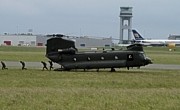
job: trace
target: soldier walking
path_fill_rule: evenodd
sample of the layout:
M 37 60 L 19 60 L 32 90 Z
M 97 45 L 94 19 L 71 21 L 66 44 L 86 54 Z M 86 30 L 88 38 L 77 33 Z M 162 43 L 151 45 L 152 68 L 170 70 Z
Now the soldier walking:
M 49 61 L 50 67 L 50 72 L 51 70 L 52 68 L 53 70 L 53 62 L 51 61 Z
M 25 68 L 25 62 L 21 61 L 20 62 L 22 66 L 22 70 L 27 70 L 27 68 Z
M 47 70 L 48 70 L 46 62 L 42 61 L 41 62 L 43 65 L 43 69 L 42 70 L 46 69 Z
M 1 62 L 2 66 L 2 70 L 7 69 L 9 69 L 5 66 L 7 65 L 2 61 Z

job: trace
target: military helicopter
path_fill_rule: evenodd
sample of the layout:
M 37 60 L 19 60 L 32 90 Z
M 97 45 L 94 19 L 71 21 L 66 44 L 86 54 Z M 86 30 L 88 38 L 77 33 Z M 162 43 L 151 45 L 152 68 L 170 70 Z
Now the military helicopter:
M 113 72 L 115 71 L 115 68 L 122 68 L 126 67 L 129 70 L 130 67 L 139 67 L 147 65 L 152 63 L 151 59 L 145 56 L 142 45 L 140 44 L 134 44 L 127 47 L 127 50 L 122 50 L 114 51 L 116 50 L 97 52 L 78 52 L 78 50 L 75 46 L 75 42 L 71 40 L 65 39 L 64 40 L 63 35 L 52 35 L 53 37 L 47 40 L 46 56 L 48 58 L 52 61 L 61 65 L 62 68 L 59 70 L 65 71 L 69 71 L 73 69 L 82 69 L 86 70 L 91 69 L 97 69 L 97 71 L 102 68 L 110 68 L 112 73 Z

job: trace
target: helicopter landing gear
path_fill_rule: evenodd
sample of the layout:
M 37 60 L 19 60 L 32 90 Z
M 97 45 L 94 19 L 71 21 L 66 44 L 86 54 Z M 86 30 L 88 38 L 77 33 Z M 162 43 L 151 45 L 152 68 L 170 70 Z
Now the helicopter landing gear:
M 111 68 L 111 72 L 115 72 L 117 71 L 113 68 Z

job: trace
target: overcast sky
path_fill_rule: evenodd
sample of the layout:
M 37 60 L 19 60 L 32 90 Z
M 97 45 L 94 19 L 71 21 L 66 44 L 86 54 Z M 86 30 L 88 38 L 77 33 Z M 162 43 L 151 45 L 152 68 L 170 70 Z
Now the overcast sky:
M 165 39 L 171 34 L 180 34 L 180 10 L 179 8 L 180 4 L 180 0 L 0 0 L 0 34 L 7 33 L 24 33 L 28 32 L 28 29 L 33 29 L 33 33 L 38 34 L 44 34 L 59 33 L 68 35 L 83 36 L 89 36 L 108 37 L 119 38 L 119 19 L 120 7 L 133 7 L 133 28 L 138 30 L 144 37 L 149 38 L 158 38 Z

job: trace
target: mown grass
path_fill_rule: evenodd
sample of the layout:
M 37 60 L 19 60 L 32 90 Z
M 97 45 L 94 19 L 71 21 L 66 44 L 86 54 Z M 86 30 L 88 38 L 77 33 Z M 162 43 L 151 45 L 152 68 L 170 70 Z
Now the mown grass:
M 45 52 L 46 48 L 44 47 L 24 47 L 8 46 L 0 46 L 0 60 L 5 61 L 21 61 L 19 60 L 28 61 L 38 61 L 36 62 L 42 61 L 46 61 L 48 60 L 45 56 L 46 53 Z
M 119 71 L 114 73 L 106 72 L 102 71 L 97 73 L 93 71 L 87 72 L 63 72 L 47 71 L 43 71 L 36 69 L 29 69 L 24 71 L 17 69 L 11 69 L 7 70 L 0 70 L 0 108 L 3 110 L 33 110 L 45 109 L 52 110 L 110 110 L 108 109 L 117 110 L 149 110 L 153 109 L 158 110 L 180 110 L 180 70 L 138 70 L 134 69 L 129 71 L 123 69 Z M 48 60 L 45 56 L 45 48 L 27 47 L 6 47 L 0 46 L 0 60 L 7 61 L 17 61 L 21 60 L 26 61 L 35 61 Z M 179 59 L 180 53 L 178 49 L 174 52 L 168 52 L 168 48 L 154 47 L 149 48 L 144 48 L 146 55 L 153 59 L 153 63 L 170 64 L 180 64 Z
M 150 109 L 163 110 L 180 110 L 180 71 L 172 70 L 129 70 L 131 71 L 122 70 L 114 73 L 108 72 L 70 72 L 40 71 L 42 70 L 27 70 L 23 71 L 15 69 L 9 70 L 0 70 L 0 108 L 6 110 L 10 109 L 27 110 L 33 109 L 34 110 L 44 109 L 55 110 L 116 110 L 146 110 Z
M 19 60 L 28 61 L 37 61 L 35 62 L 43 61 L 47 61 L 48 60 L 45 56 L 45 52 L 0 52 L 0 60 L 5 61 L 21 61 Z
M 34 47 L 20 46 L 0 46 L 0 51 L 5 52 L 45 52 L 46 48 L 44 47 Z
M 147 56 L 151 58 L 153 61 L 153 63 L 160 64 L 180 64 L 180 47 L 176 47 L 176 51 L 168 51 L 168 48 L 166 47 L 145 47 L 144 49 Z
M 7 61 L 21 61 L 19 60 L 28 61 L 47 61 L 49 60 L 45 57 L 46 51 L 45 53 L 46 48 L 44 47 L 39 48 L 37 47 L 18 47 L 0 46 L 0 60 Z M 151 58 L 155 64 L 180 64 L 180 47 L 178 47 L 177 46 L 176 51 L 169 52 L 167 47 L 144 47 L 144 50 L 147 56 Z

